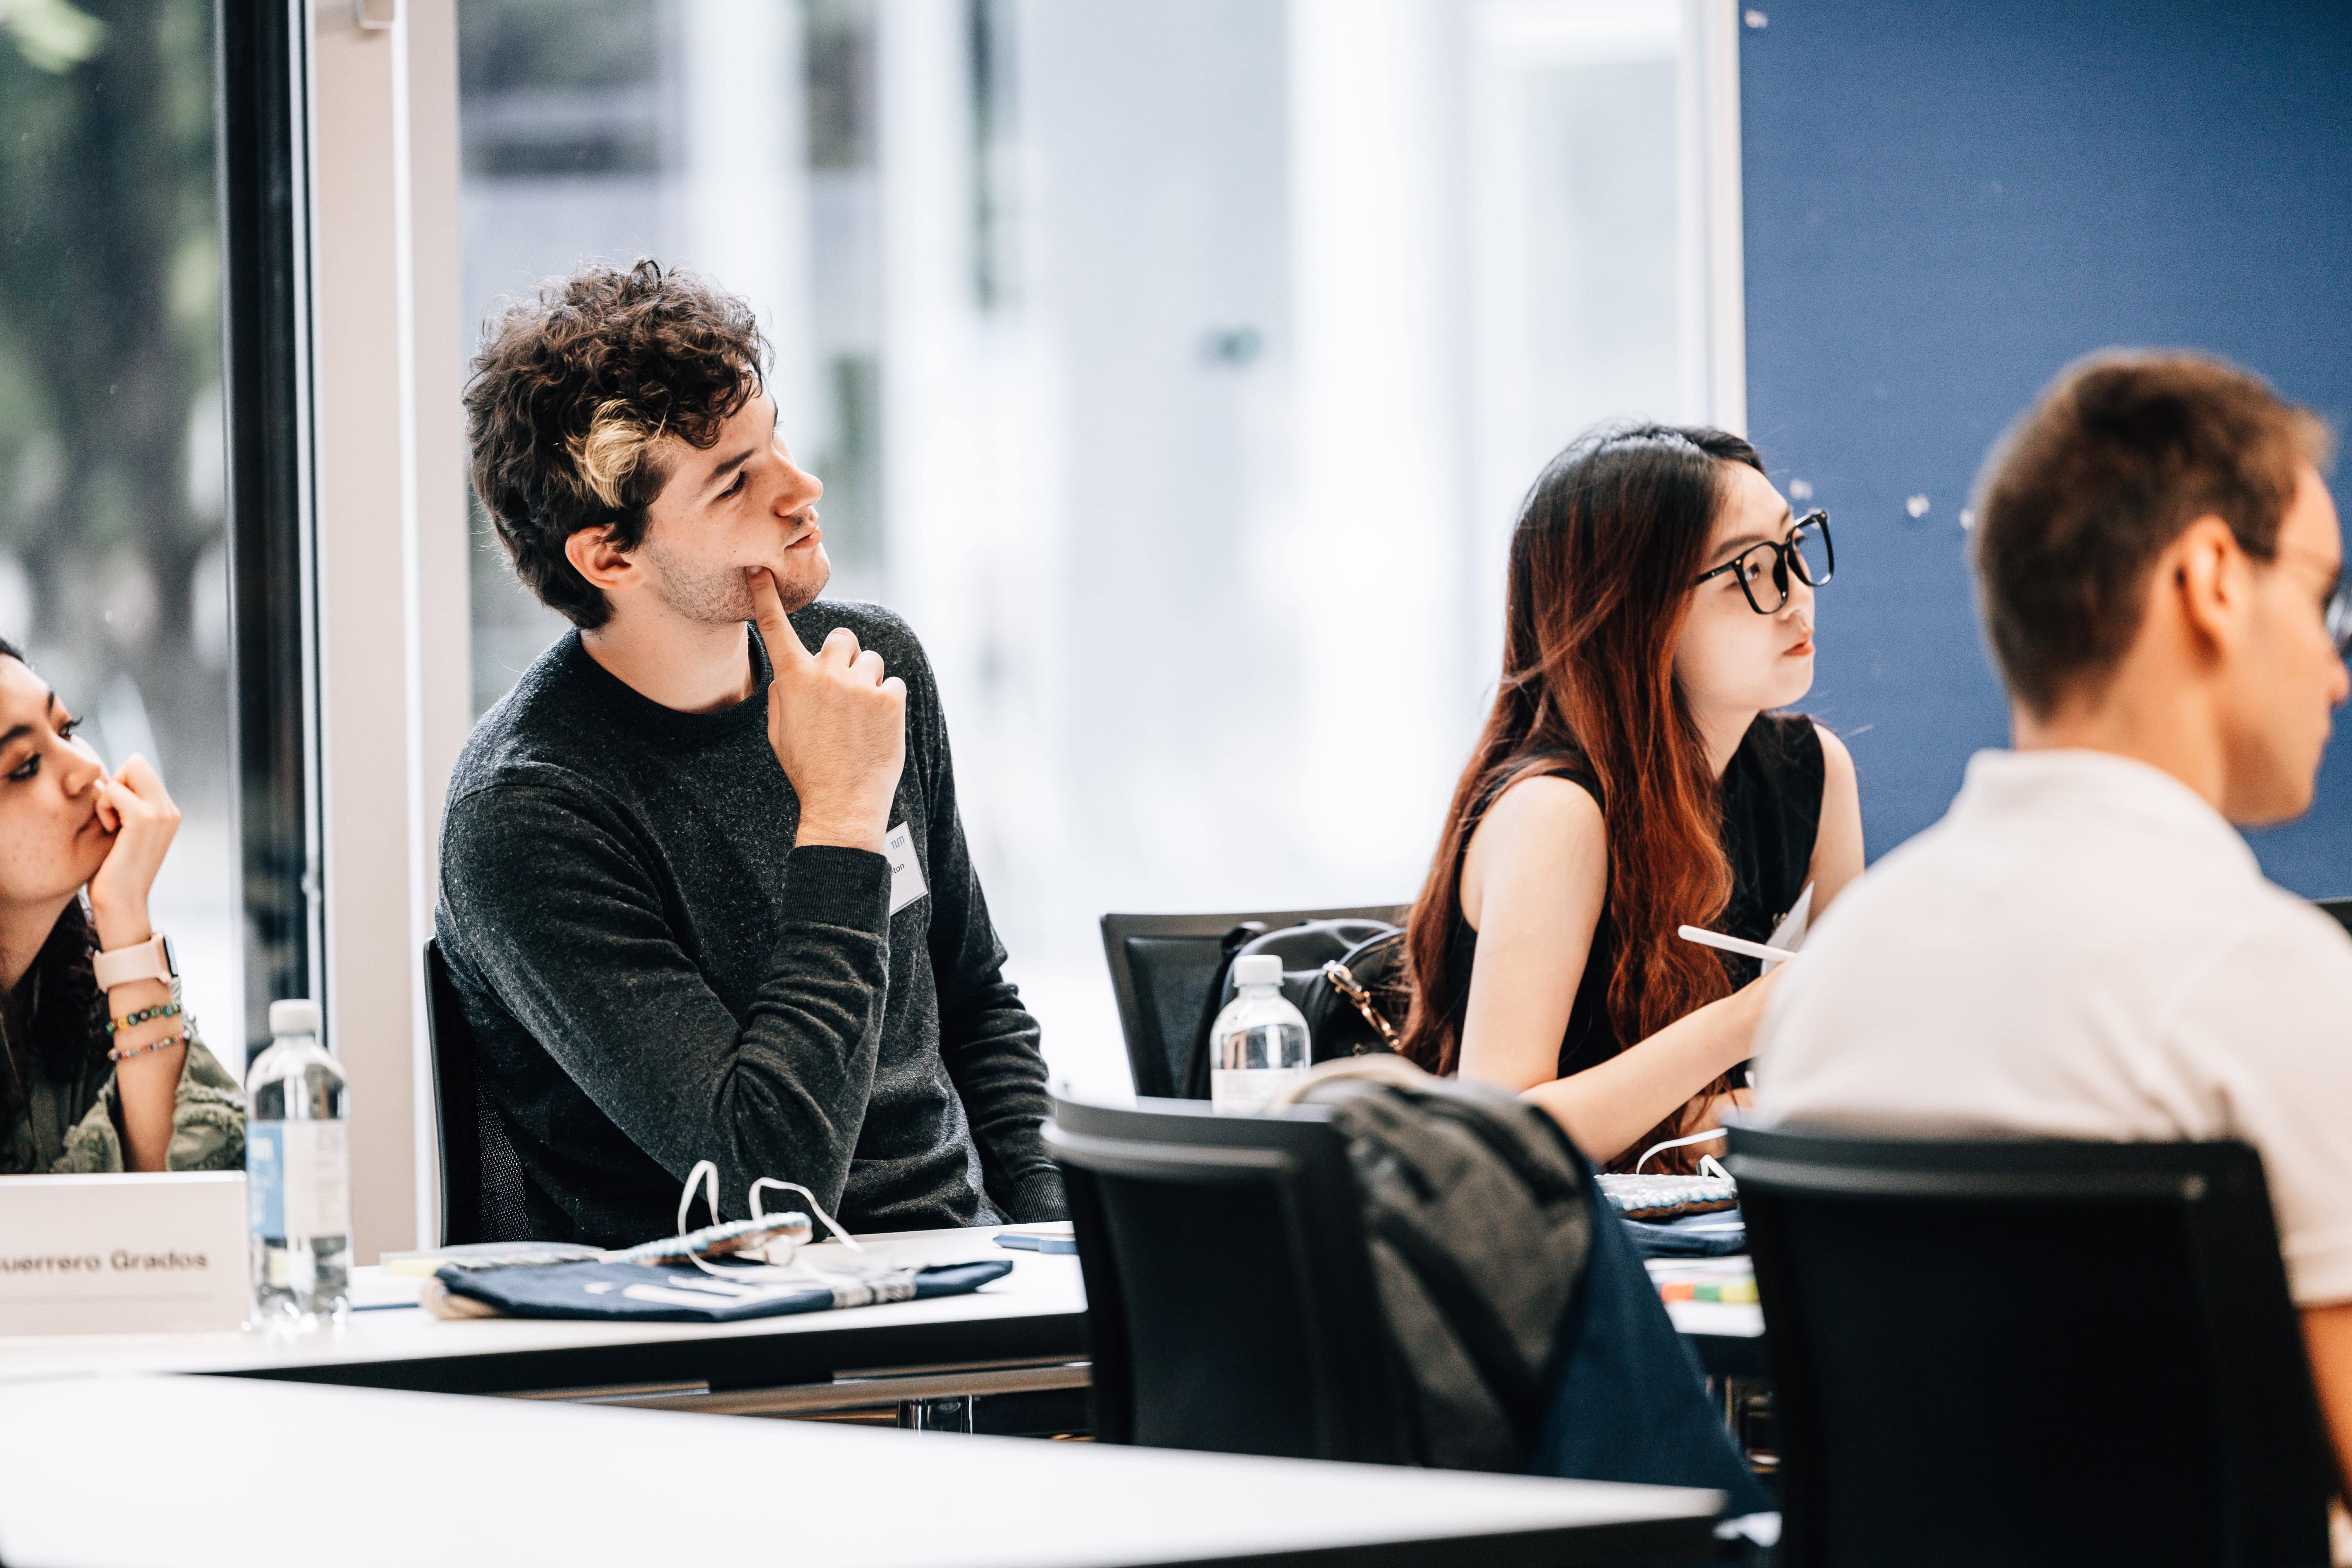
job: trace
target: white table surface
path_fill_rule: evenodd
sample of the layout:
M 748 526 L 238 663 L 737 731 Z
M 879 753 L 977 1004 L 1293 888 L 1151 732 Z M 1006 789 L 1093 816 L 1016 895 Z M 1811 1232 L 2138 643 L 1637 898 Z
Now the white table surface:
M 612 1323 L 547 1320 L 443 1321 L 415 1308 L 355 1311 L 345 1325 L 292 1337 L 253 1331 L 143 1335 L 0 1336 L 0 1383 L 100 1373 L 249 1373 L 389 1361 L 572 1350 L 778 1335 L 828 1334 L 866 1327 L 940 1325 L 1085 1312 L 1084 1289 L 1076 1257 L 1008 1250 L 994 1246 L 995 1230 L 975 1228 L 888 1234 L 860 1238 L 876 1258 L 896 1262 L 946 1262 L 1003 1258 L 1014 1263 L 1012 1274 L 968 1295 L 721 1324 Z M 1676 1330 L 1686 1335 L 1753 1341 L 1766 1331 L 1761 1310 L 1751 1304 L 1675 1301 L 1665 1304 Z M 365 1299 L 418 1285 L 366 1268 L 355 1271 L 355 1293 Z M 1654 1260 L 1653 1274 L 1687 1265 L 1685 1260 Z M 1736 1267 L 1746 1259 L 1707 1260 Z
M 784 1335 L 836 1333 L 860 1328 L 953 1323 L 1085 1312 L 1084 1292 L 1076 1257 L 1003 1249 L 994 1244 L 995 1228 L 898 1233 L 861 1238 L 872 1258 L 897 1263 L 943 1263 L 983 1258 L 1013 1261 L 1012 1273 L 970 1294 L 718 1324 L 625 1322 L 507 1319 L 441 1320 L 417 1308 L 354 1311 L 346 1323 L 296 1336 L 254 1331 L 139 1335 L 0 1336 L 0 1383 L 104 1373 L 249 1373 L 327 1365 Z M 378 1268 L 354 1270 L 355 1292 L 363 1298 L 403 1286 Z
M 1481 1544 L 1483 1561 L 1528 1561 L 1536 1546 L 1551 1561 L 1649 1561 L 1704 1545 L 1719 1495 L 1705 1491 L 765 1421 L 718 1421 L 674 1414 L 228 1379 L 130 1377 L 25 1383 L 8 1388 L 0 1432 L 0 1557 L 45 1568 L 117 1565 L 416 1564 L 423 1562 L 635 1565 L 704 1561 L 862 1568 L 1083 1568 L 1491 1537 L 1668 1521 L 1649 1552 L 1578 1553 L 1576 1539 Z M 250 1457 L 249 1484 L 225 1489 L 220 1467 L 177 1464 L 155 1448 L 193 1442 Z

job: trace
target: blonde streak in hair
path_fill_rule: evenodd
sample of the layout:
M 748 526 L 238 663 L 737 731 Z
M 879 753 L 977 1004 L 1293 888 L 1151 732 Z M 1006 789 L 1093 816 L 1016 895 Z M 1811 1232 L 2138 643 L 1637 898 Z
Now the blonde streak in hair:
M 621 508 L 624 490 L 639 468 L 646 452 L 659 433 L 631 417 L 625 404 L 614 399 L 599 406 L 584 436 L 572 437 L 566 445 L 583 489 L 605 508 Z

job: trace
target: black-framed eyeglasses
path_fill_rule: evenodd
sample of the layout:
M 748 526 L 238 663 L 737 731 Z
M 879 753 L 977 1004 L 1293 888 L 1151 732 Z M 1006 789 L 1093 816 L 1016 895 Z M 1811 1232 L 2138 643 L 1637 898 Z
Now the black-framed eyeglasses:
M 2342 563 L 2338 562 L 2322 603 L 2323 626 L 2340 658 L 2352 651 L 2352 575 L 2346 574 Z M 2326 569 L 2327 560 L 2315 552 L 2295 549 L 2283 544 L 2279 547 L 2281 554 L 2300 556 L 2315 566 Z
M 2323 623 L 2339 658 L 2352 651 L 2352 577 L 2345 576 L 2340 571 L 2323 606 Z
M 1835 564 L 1827 511 L 1817 510 L 1796 521 L 1786 541 L 1763 541 L 1695 579 L 1695 587 L 1725 574 L 1734 574 L 1753 611 L 1760 615 L 1775 615 L 1786 605 L 1790 590 L 1790 574 L 1815 589 L 1831 582 Z

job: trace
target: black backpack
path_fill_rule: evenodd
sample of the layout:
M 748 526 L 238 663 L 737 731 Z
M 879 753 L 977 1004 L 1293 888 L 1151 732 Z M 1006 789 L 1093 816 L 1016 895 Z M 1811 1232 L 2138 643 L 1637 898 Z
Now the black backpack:
M 1372 918 L 1306 921 L 1271 931 L 1261 921 L 1246 921 L 1233 928 L 1223 939 L 1221 959 L 1194 1035 L 1181 1095 L 1207 1100 L 1211 1092 L 1210 1034 L 1216 1016 L 1236 993 L 1231 974 L 1234 959 L 1270 952 L 1284 963 L 1282 991 L 1307 1020 L 1312 1062 L 1398 1050 L 1408 1004 L 1402 929 Z
M 1379 1301 L 1394 1347 L 1418 1461 L 1430 1467 L 1519 1472 L 1528 1465 L 1558 1376 L 1569 1310 L 1584 1277 L 1596 1217 L 1588 1168 L 1550 1115 L 1499 1088 L 1432 1077 L 1393 1058 L 1374 1057 L 1325 1068 L 1298 1089 L 1297 1101 L 1327 1108 L 1348 1147 L 1362 1201 Z

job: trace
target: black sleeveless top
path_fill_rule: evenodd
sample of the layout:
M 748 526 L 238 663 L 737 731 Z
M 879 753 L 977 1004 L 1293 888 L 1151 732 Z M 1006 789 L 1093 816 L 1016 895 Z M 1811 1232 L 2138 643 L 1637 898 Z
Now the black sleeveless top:
M 1721 779 L 1722 843 L 1734 875 L 1734 889 L 1717 928 L 1728 934 L 1761 942 L 1793 906 L 1806 886 L 1818 832 L 1824 784 L 1823 750 L 1812 721 L 1801 715 L 1760 715 L 1744 737 Z M 1607 1014 L 1606 994 L 1616 960 L 1617 934 L 1605 901 L 1560 1047 L 1557 1073 L 1563 1078 L 1612 1058 L 1623 1047 Z M 1448 966 L 1460 988 L 1454 1020 L 1457 1036 L 1465 1012 L 1478 933 L 1462 917 L 1457 894 L 1449 940 Z M 1599 783 L 1572 760 L 1565 757 L 1518 775 L 1570 778 L 1600 800 Z M 1758 977 L 1757 960 L 1719 952 L 1734 987 Z M 1476 804 L 1474 820 L 1491 804 L 1492 796 Z M 1464 834 L 1465 854 L 1472 834 Z

